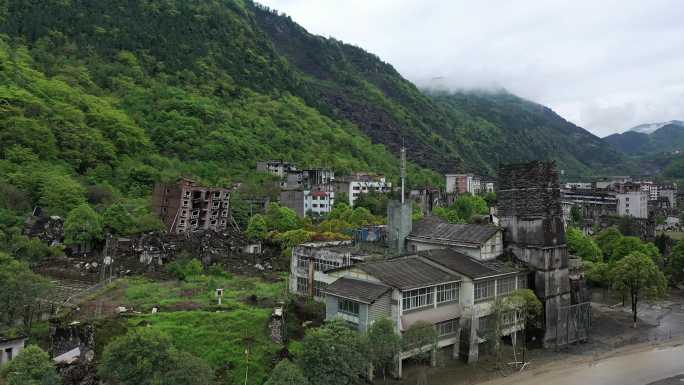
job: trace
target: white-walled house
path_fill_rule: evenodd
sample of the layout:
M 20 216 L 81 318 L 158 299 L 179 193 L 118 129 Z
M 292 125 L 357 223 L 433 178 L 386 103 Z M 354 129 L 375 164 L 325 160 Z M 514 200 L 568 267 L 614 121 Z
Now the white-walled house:
M 0 335 L 0 366 L 4 365 L 10 361 L 14 358 L 24 349 L 27 338 L 23 336 L 8 337 L 4 337 Z
M 454 250 L 443 249 L 420 252 L 412 255 L 383 260 L 360 263 L 330 270 L 326 273 L 334 281 L 321 291 L 325 294 L 326 320 L 340 318 L 357 327 L 362 332 L 379 319 L 387 318 L 393 321 L 396 332 L 401 334 L 421 320 L 434 325 L 438 335 L 437 348 L 450 348 L 453 357 L 464 357 L 469 363 L 478 360 L 479 344 L 485 341 L 486 329 L 492 325 L 487 317 L 491 315 L 494 299 L 498 296 L 504 296 L 519 288 L 526 288 L 528 276 L 526 270 L 513 267 L 498 261 L 480 261 Z M 401 377 L 401 361 L 416 354 L 426 347 L 418 347 L 401 353 L 397 363 L 397 375 Z M 503 334 L 507 335 L 522 329 L 513 315 L 504 327 Z

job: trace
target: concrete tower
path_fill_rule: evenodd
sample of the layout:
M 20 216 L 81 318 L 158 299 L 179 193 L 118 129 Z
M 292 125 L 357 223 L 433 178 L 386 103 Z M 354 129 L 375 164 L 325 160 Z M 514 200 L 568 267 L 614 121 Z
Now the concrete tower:
M 570 305 L 570 288 L 568 270 L 568 254 L 566 244 L 562 209 L 560 201 L 560 185 L 554 162 L 534 162 L 504 165 L 499 168 L 497 198 L 500 224 L 504 229 L 504 241 L 508 250 L 512 251 L 519 259 L 527 263 L 534 274 L 534 290 L 544 305 L 544 322 L 545 326 L 544 343 L 546 347 L 562 344 L 565 339 L 561 337 L 566 328 L 567 318 L 562 311 L 563 307 Z

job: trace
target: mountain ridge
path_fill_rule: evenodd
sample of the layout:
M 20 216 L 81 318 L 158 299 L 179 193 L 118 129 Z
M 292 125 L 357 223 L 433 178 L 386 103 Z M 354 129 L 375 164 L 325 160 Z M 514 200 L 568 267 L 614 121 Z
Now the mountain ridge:
M 617 149 L 628 155 L 645 155 L 671 152 L 684 149 L 684 121 L 673 120 L 669 122 L 639 125 L 622 133 L 615 133 L 603 139 Z

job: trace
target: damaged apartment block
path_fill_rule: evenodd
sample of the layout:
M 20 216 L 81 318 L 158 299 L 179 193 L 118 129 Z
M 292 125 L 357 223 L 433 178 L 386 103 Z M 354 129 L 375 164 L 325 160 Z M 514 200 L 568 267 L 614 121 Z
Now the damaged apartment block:
M 166 226 L 168 232 L 178 234 L 201 230 L 211 230 L 219 232 L 226 230 L 231 222 L 229 204 L 231 191 L 229 188 L 209 187 L 201 187 L 194 181 L 183 177 L 177 183 L 171 184 L 157 183 L 154 188 L 152 202 L 153 210 L 162 220 Z

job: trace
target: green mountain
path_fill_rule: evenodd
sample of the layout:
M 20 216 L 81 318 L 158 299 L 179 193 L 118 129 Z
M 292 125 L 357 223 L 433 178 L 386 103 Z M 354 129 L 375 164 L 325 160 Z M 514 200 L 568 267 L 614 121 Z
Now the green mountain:
M 154 181 L 190 175 L 212 184 L 258 179 L 252 171 L 257 160 L 277 157 L 304 165 L 326 165 L 341 173 L 357 170 L 371 170 L 397 177 L 399 148 L 404 142 L 409 149 L 411 184 L 442 183 L 439 173 L 459 171 L 493 172 L 500 161 L 554 158 L 562 168 L 580 174 L 620 161 L 620 155 L 606 147 L 598 138 L 569 123 L 546 108 L 508 94 L 426 94 L 404 78 L 390 65 L 357 47 L 310 34 L 288 17 L 248 1 L 226 0 L 59 1 L 6 0 L 0 4 L 0 177 L 6 181 L 0 207 L 24 210 L 37 202 L 58 214 L 87 198 L 92 204 L 104 204 L 122 198 L 146 197 Z M 74 193 L 72 199 L 48 199 L 55 186 Z
M 619 150 L 630 155 L 646 155 L 684 150 L 684 122 L 675 120 L 667 123 L 658 124 L 656 129 L 652 131 L 642 131 L 631 129 L 623 133 L 618 133 L 605 137 L 604 140 Z M 648 126 L 653 125 L 643 125 L 637 127 Z

